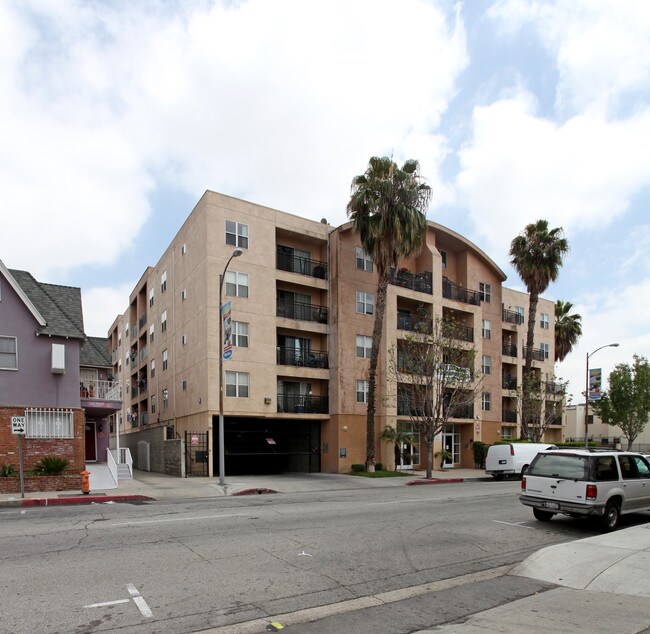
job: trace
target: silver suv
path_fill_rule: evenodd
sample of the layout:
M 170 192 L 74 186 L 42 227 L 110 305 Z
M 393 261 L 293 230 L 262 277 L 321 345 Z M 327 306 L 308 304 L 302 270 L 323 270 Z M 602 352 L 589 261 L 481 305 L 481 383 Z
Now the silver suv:
M 539 453 L 531 463 L 521 483 L 520 501 L 525 505 L 532 507 L 535 518 L 541 521 L 548 521 L 556 514 L 564 514 L 574 517 L 597 516 L 601 518 L 602 528 L 608 532 L 617 528 L 621 514 L 650 510 L 650 464 L 644 455 L 631 452 L 592 450 L 554 450 Z

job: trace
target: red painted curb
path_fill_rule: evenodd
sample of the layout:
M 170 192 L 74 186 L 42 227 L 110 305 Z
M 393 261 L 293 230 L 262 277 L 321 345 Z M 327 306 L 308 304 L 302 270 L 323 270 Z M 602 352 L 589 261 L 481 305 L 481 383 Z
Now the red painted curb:
M 447 479 L 425 479 L 415 480 L 409 481 L 405 483 L 406 486 L 421 485 L 435 484 L 456 483 L 460 483 L 464 482 L 464 478 L 451 478 Z
M 266 488 L 254 488 L 252 489 L 247 489 L 235 492 L 230 495 L 235 496 L 244 495 L 265 494 L 273 494 L 277 491 Z
M 127 502 L 152 501 L 153 498 L 141 495 L 130 495 L 98 496 L 87 495 L 89 496 L 79 496 L 64 498 L 44 498 L 38 499 L 32 498 L 22 500 L 21 507 L 77 505 L 88 504 L 94 503 L 98 504 L 110 502 L 120 503 Z

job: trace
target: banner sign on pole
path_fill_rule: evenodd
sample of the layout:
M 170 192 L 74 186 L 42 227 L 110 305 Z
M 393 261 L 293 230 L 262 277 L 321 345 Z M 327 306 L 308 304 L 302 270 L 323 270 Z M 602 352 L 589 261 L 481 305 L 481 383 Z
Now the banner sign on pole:
M 232 325 L 231 302 L 228 302 L 222 305 L 222 314 L 221 316 L 223 328 L 223 333 L 222 352 L 223 360 L 227 360 L 231 358 L 232 354 Z
M 596 369 L 589 369 L 589 400 L 599 400 L 601 397 L 602 375 L 602 371 L 601 367 Z

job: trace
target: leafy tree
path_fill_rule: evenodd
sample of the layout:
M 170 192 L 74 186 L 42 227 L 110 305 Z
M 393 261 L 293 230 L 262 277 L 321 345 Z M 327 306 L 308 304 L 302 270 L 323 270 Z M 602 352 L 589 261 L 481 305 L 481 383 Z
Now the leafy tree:
M 628 451 L 636 439 L 643 431 L 647 423 L 650 412 L 650 367 L 645 357 L 634 355 L 634 362 L 632 366 L 626 363 L 618 364 L 609 375 L 608 380 L 609 388 L 606 394 L 602 396 L 600 400 L 591 402 L 593 410 L 609 425 L 619 427 L 628 442 Z
M 550 425 L 561 424 L 563 407 L 563 397 L 566 391 L 567 382 L 560 380 L 542 381 L 533 373 L 529 380 L 529 393 L 528 398 L 524 398 L 522 389 L 517 389 L 517 396 L 518 406 L 522 428 L 528 429 L 525 438 L 537 443 L 542 442 L 545 433 Z
M 563 237 L 563 231 L 561 227 L 549 230 L 548 221 L 539 219 L 537 222 L 527 225 L 522 233 L 512 240 L 509 254 L 511 258 L 510 261 L 526 286 L 529 294 L 529 305 L 522 392 L 522 397 L 526 402 L 532 400 L 530 384 L 532 376 L 532 365 L 534 342 L 534 330 L 539 297 L 558 276 L 563 259 L 569 249 L 568 241 Z M 529 438 L 528 423 L 522 419 L 521 438 Z M 524 406 L 532 410 L 532 404 L 528 403 Z
M 379 437 L 383 441 L 387 444 L 394 444 L 398 456 L 398 460 L 395 465 L 395 470 L 397 470 L 398 464 L 403 467 L 404 451 L 405 444 L 408 447 L 413 444 L 412 437 L 409 433 L 395 428 L 390 425 L 386 425 Z
M 483 381 L 475 367 L 476 350 L 463 340 L 462 326 L 452 321 L 444 321 L 439 318 L 434 321 L 424 319 L 419 322 L 422 326 L 398 342 L 397 350 L 393 345 L 389 359 L 387 372 L 388 378 L 396 387 L 397 414 L 408 418 L 419 433 L 426 450 L 426 478 L 432 478 L 434 441 L 445 429 L 451 418 L 474 418 L 474 404 L 481 394 Z
M 388 157 L 372 157 L 365 173 L 353 179 L 347 211 L 360 238 L 363 249 L 372 257 L 378 273 L 378 283 L 369 372 L 367 412 L 366 465 L 367 471 L 374 471 L 375 449 L 376 373 L 382 337 L 387 288 L 392 267 L 397 267 L 400 258 L 409 256 L 419 251 L 426 235 L 426 212 L 432 191 L 420 176 L 418 161 L 407 160 L 401 168 Z
M 576 313 L 570 314 L 574 304 L 557 299 L 555 306 L 555 362 L 563 361 L 573 348 L 582 334 L 581 315 Z

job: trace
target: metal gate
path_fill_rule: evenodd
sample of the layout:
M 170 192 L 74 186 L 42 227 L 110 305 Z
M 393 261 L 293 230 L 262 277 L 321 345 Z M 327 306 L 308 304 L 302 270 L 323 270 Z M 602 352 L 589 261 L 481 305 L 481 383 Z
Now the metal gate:
M 207 477 L 209 474 L 208 457 L 208 432 L 185 432 L 185 475 L 188 477 Z

